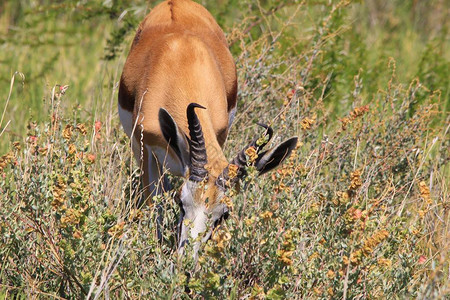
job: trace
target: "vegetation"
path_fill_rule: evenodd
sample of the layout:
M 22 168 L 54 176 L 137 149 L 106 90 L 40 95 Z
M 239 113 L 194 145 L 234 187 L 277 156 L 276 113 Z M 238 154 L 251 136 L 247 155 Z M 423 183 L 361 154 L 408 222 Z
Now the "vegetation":
M 238 114 L 224 149 L 229 158 L 248 143 L 259 129 L 255 121 L 265 121 L 274 127 L 279 139 L 298 134 L 300 143 L 292 156 L 276 171 L 258 178 L 250 164 L 245 184 L 239 195 L 230 195 L 234 206 L 230 217 L 214 234 L 213 238 L 202 248 L 197 266 L 189 255 L 177 257 L 176 244 L 177 204 L 172 200 L 181 180 L 173 177 L 175 191 L 153 199 L 154 205 L 137 208 L 139 173 L 116 113 L 117 85 L 135 27 L 155 3 L 141 0 L 63 1 L 38 0 L 0 2 L 0 151 L 0 298 L 113 299 L 195 298 L 266 299 L 331 298 L 402 298 L 443 299 L 449 295 L 449 174 L 450 141 L 449 86 L 448 18 L 444 17 L 449 5 L 444 1 L 333 1 L 225 0 L 203 2 L 226 31 L 238 68 L 239 82 Z M 163 207 L 163 241 L 156 239 L 156 214 Z

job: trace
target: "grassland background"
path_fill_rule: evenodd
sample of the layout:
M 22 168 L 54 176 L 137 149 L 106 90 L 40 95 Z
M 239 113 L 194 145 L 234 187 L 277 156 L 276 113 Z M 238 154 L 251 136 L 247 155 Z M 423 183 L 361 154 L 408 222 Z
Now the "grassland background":
M 81 1 L 24 0 L 0 2 L 0 156 L 1 241 L 0 246 L 0 296 L 79 298 L 83 296 L 145 298 L 213 297 L 246 298 L 355 298 L 404 297 L 443 298 L 449 293 L 449 196 L 449 88 L 450 82 L 449 7 L 446 1 L 320 1 L 201 1 L 215 17 L 226 33 L 237 63 L 240 88 L 237 119 L 225 147 L 228 157 L 245 146 L 258 129 L 253 123 L 263 120 L 272 124 L 278 134 L 277 140 L 298 134 L 301 143 L 294 156 L 282 169 L 261 179 L 250 177 L 246 190 L 234 199 L 235 211 L 225 227 L 204 251 L 200 271 L 193 273 L 189 257 L 180 260 L 175 257 L 175 226 L 178 209 L 168 194 L 154 200 L 165 205 L 166 242 L 159 244 L 154 237 L 154 207 L 146 207 L 138 211 L 130 204 L 137 195 L 137 173 L 116 113 L 117 86 L 123 64 L 136 27 L 155 2 L 131 0 Z M 60 93 L 60 86 L 69 85 L 65 94 Z

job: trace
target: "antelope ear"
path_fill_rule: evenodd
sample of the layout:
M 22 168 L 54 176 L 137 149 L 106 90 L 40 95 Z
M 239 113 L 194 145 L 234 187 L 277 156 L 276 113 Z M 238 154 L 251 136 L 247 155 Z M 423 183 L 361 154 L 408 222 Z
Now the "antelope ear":
M 293 149 L 296 147 L 298 139 L 297 137 L 293 137 L 277 146 L 260 154 L 256 160 L 255 165 L 259 172 L 259 175 L 263 174 L 273 169 L 283 162 L 287 158 L 289 157 Z
M 187 137 L 178 126 L 175 121 L 169 113 L 164 108 L 160 108 L 158 117 L 159 119 L 160 127 L 164 137 L 170 146 L 174 151 L 182 163 L 185 168 L 189 165 L 189 142 Z

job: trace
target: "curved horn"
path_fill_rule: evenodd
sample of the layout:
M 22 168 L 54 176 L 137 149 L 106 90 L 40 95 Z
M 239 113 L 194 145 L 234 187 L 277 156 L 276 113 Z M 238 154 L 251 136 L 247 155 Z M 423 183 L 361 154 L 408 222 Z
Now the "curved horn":
M 267 141 L 265 141 L 259 145 L 257 145 L 258 139 L 255 139 L 250 146 L 248 147 L 253 146 L 256 148 L 257 148 L 258 153 L 266 146 L 271 139 L 273 135 L 273 129 L 269 126 L 265 124 L 261 123 L 258 123 L 256 124 L 266 129 L 266 131 L 264 135 L 269 137 L 268 138 Z
M 198 108 L 206 109 L 206 108 L 196 103 L 190 103 L 187 108 L 187 117 L 189 129 L 190 139 L 190 173 L 189 180 L 199 182 L 204 180 L 209 175 L 205 167 L 207 163 L 207 156 L 204 138 L 201 125 L 197 115 L 193 109 Z
M 237 155 L 230 163 L 236 165 L 240 168 L 245 167 L 247 163 L 247 160 L 245 152 L 248 148 L 252 147 L 256 149 L 258 155 L 260 153 L 262 149 L 266 146 L 272 137 L 273 135 L 273 129 L 269 126 L 265 124 L 261 123 L 256 123 L 260 126 L 266 129 L 266 130 L 263 137 L 268 136 L 268 140 L 263 140 L 262 144 L 257 142 L 261 139 L 257 138 L 256 138 L 243 149 Z
M 247 164 L 247 157 L 245 152 L 248 148 L 252 147 L 256 148 L 257 154 L 259 154 L 263 148 L 268 144 L 273 135 L 273 129 L 269 126 L 265 124 L 261 123 L 256 123 L 260 126 L 266 129 L 264 136 L 268 136 L 268 139 L 264 141 L 258 145 L 258 138 L 256 138 L 250 143 L 234 157 L 230 163 L 223 171 L 221 175 L 220 174 L 216 181 L 216 184 L 224 188 L 229 184 L 227 183 L 235 184 L 239 179 L 246 175 L 245 168 Z M 230 165 L 233 165 L 237 166 L 236 175 L 230 178 Z

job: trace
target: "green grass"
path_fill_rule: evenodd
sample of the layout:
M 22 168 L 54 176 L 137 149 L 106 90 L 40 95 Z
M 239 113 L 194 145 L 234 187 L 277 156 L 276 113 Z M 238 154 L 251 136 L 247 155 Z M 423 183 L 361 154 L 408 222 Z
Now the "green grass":
M 0 297 L 77 299 L 86 297 L 146 299 L 163 298 L 297 299 L 302 298 L 404 298 L 443 299 L 449 295 L 449 151 L 449 84 L 448 21 L 440 13 L 445 7 L 444 1 L 431 1 L 426 5 L 372 0 L 363 2 L 311 1 L 300 4 L 289 1 L 222 1 L 205 3 L 227 33 L 237 65 L 240 86 L 237 118 L 224 147 L 229 159 L 255 136 L 257 120 L 271 123 L 276 133 L 275 140 L 297 135 L 300 143 L 293 156 L 278 170 L 259 179 L 250 165 L 245 190 L 233 198 L 234 208 L 229 219 L 202 250 L 197 267 L 189 255 L 179 258 L 176 254 L 176 225 L 179 209 L 171 193 L 154 199 L 155 204 L 137 210 L 134 204 L 139 195 L 138 172 L 116 113 L 117 84 L 135 26 L 148 10 L 145 1 L 93 1 L 77 6 L 77 1 L 8 1 L 0 3 L 0 71 L 0 112 L 6 111 L 0 130 L 0 172 Z M 157 205 L 164 207 L 162 244 L 156 238 Z M 16 75 L 10 98 L 10 83 L 15 70 L 25 74 L 25 81 Z M 70 85 L 65 94 L 60 94 L 58 85 Z M 181 181 L 174 179 L 176 191 Z M 125 8 L 130 10 L 118 21 Z

